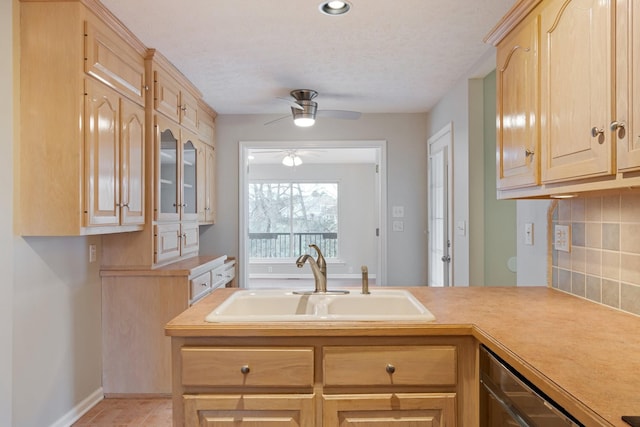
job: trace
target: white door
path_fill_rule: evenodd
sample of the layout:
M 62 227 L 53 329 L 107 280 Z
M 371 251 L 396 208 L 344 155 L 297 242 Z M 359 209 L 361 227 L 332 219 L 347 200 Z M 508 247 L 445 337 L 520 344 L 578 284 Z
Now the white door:
M 452 126 L 449 124 L 429 139 L 428 144 L 429 161 L 428 166 L 429 173 L 428 200 L 429 206 L 428 213 L 429 231 L 428 254 L 428 286 L 440 287 L 445 286 L 450 286 L 452 278 L 452 251 L 450 227 L 452 210 L 449 196 L 452 168 Z

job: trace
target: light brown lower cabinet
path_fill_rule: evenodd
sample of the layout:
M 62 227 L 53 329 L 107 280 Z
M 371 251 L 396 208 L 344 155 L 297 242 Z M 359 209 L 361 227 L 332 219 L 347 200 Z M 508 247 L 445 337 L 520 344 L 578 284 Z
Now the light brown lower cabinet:
M 186 426 L 214 427 L 230 426 L 239 427 L 259 427 L 263 426 L 294 427 L 314 426 L 315 420 L 314 411 L 315 403 L 313 394 L 265 394 L 247 395 L 238 394 L 234 395 L 184 395 L 185 419 Z
M 151 270 L 101 270 L 102 289 L 103 394 L 111 397 L 137 395 L 169 395 L 171 391 L 171 342 L 164 332 L 165 324 L 215 289 L 235 283 L 235 261 L 224 256 L 195 257 Z
M 478 411 L 476 354 L 477 344 L 472 337 L 354 337 L 283 337 L 256 338 L 172 337 L 173 373 L 173 404 L 174 426 L 196 427 L 231 426 L 269 426 L 338 427 L 379 425 L 389 426 L 478 427 Z
M 369 425 L 390 426 L 403 426 L 440 427 L 456 425 L 456 393 L 386 393 L 380 394 L 324 395 L 323 400 L 323 425 L 345 427 Z

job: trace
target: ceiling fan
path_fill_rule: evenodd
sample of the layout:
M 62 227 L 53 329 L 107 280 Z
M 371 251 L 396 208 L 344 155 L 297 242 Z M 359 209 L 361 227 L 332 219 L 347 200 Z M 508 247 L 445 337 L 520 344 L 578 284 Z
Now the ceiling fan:
M 317 97 L 318 91 L 307 89 L 298 89 L 290 91 L 290 94 L 293 99 L 287 98 L 277 98 L 290 104 L 294 122 L 297 126 L 304 127 L 312 126 L 315 122 L 316 117 L 325 117 L 351 120 L 355 120 L 362 116 L 360 112 L 341 110 L 318 110 L 317 103 L 313 99 Z M 284 116 L 266 123 L 266 125 L 285 119 L 290 116 Z

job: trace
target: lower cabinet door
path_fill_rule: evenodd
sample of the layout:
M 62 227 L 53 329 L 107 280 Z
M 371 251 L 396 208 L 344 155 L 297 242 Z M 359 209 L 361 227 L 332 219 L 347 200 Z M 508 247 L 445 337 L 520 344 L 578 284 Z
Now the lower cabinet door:
M 336 426 L 343 427 L 371 425 L 402 427 L 411 427 L 415 426 L 428 427 L 451 427 L 456 426 L 456 398 L 455 393 L 382 393 L 378 394 L 357 394 L 323 395 L 323 426 Z
M 257 427 L 267 426 L 272 427 L 310 427 L 315 425 L 314 394 L 275 394 L 253 395 L 242 394 L 234 395 L 213 395 L 199 394 L 197 395 L 183 395 L 185 418 L 185 427 L 240 427 L 244 426 Z

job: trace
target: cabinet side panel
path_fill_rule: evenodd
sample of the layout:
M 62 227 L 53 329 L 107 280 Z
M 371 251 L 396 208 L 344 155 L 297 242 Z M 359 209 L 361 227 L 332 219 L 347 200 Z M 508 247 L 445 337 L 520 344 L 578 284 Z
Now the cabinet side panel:
M 103 387 L 105 394 L 135 393 L 140 394 L 154 393 L 171 394 L 171 371 L 170 338 L 164 335 L 164 325 L 188 307 L 188 277 L 175 276 L 163 277 L 141 277 L 102 277 L 103 353 Z
M 19 232 L 24 235 L 70 235 L 79 234 L 83 216 L 82 196 L 83 190 L 82 179 L 82 137 L 83 131 L 82 114 L 84 102 L 82 73 L 83 61 L 83 42 L 82 9 L 79 3 L 39 3 L 20 3 L 21 13 L 21 51 L 20 101 L 21 109 L 20 146 L 20 211 L 18 215 Z

